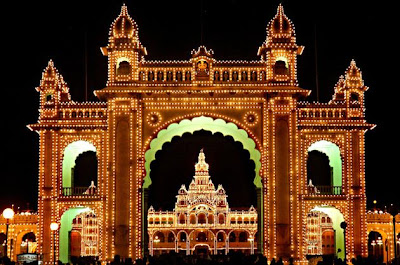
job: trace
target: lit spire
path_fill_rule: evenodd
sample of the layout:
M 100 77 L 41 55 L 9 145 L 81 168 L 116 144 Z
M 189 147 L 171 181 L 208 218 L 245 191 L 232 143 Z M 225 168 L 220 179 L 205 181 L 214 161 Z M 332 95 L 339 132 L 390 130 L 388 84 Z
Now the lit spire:
M 201 175 L 208 174 L 209 166 L 205 161 L 205 155 L 203 151 L 203 149 L 201 149 L 199 154 L 198 157 L 198 161 L 195 166 L 195 171 L 197 176 L 197 173 L 201 173 Z

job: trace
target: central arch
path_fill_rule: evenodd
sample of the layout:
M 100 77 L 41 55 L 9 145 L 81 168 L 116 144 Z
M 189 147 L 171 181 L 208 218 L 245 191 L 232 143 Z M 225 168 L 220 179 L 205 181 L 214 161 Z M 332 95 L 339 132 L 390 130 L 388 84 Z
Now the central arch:
M 151 172 L 150 166 L 151 162 L 155 160 L 156 152 L 162 149 L 163 144 L 171 141 L 174 136 L 181 136 L 187 132 L 192 133 L 196 131 L 203 130 L 209 131 L 213 133 L 219 132 L 226 136 L 231 136 L 234 140 L 242 143 L 244 148 L 250 153 L 250 158 L 255 164 L 255 174 L 254 183 L 257 188 L 262 188 L 262 183 L 260 174 L 261 164 L 261 154 L 257 148 L 255 141 L 251 138 L 245 130 L 241 129 L 235 124 L 231 122 L 227 122 L 221 118 L 215 119 L 204 116 L 200 116 L 192 119 L 184 119 L 177 123 L 172 123 L 165 129 L 159 131 L 156 138 L 151 141 L 148 149 L 145 153 L 145 170 L 146 174 L 144 179 L 143 188 L 147 188 L 151 185 L 150 170 Z
M 152 182 L 150 175 L 151 168 L 150 166 L 152 162 L 156 160 L 156 155 L 157 151 L 162 150 L 164 144 L 171 141 L 176 136 L 181 137 L 186 133 L 192 133 L 203 130 L 213 133 L 220 133 L 224 136 L 228 136 L 232 137 L 234 141 L 240 142 L 243 146 L 243 149 L 248 151 L 250 155 L 249 159 L 253 161 L 255 166 L 254 169 L 255 173 L 253 183 L 260 194 L 259 201 L 259 220 L 263 220 L 263 201 L 261 171 L 261 153 L 257 148 L 256 139 L 252 139 L 247 131 L 238 127 L 235 123 L 219 118 L 215 118 L 204 116 L 198 116 L 196 117 L 183 119 L 179 121 L 169 124 L 165 129 L 161 129 L 150 142 L 144 156 L 145 160 L 145 174 L 142 187 L 143 188 L 142 205 L 144 206 L 144 210 L 142 213 L 142 232 L 143 238 L 146 238 L 146 215 L 147 211 L 146 206 L 146 200 L 149 187 Z M 259 237 L 259 241 L 262 242 L 263 238 L 263 226 L 259 225 L 258 231 Z

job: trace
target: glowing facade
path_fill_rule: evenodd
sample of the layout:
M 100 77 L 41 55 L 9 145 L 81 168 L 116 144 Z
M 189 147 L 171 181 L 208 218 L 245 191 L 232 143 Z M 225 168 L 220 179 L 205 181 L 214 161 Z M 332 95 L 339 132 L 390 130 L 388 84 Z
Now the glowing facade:
M 17 255 L 27 253 L 37 253 L 37 232 L 38 214 L 27 211 L 25 212 L 19 212 L 15 214 L 13 219 L 9 221 L 8 237 L 8 241 L 7 248 L 5 246 L 6 236 L 6 221 L 2 215 L 0 215 L 0 257 L 6 256 L 5 250 L 7 249 L 7 256 L 13 260 L 17 260 Z
M 211 253 L 215 254 L 222 253 L 227 254 L 230 250 L 246 252 L 250 254 L 254 254 L 254 243 L 257 230 L 257 210 L 252 206 L 246 211 L 232 211 L 229 207 L 225 190 L 220 184 L 216 189 L 209 175 L 209 166 L 205 161 L 205 155 L 201 149 L 198 159 L 198 162 L 195 166 L 195 175 L 187 190 L 183 184 L 178 192 L 175 208 L 171 211 L 157 211 L 151 206 L 147 215 L 149 240 L 149 251 L 151 255 L 170 251 L 181 252 L 188 254 L 199 252 Z
M 98 256 L 100 260 L 110 260 L 117 254 L 135 259 L 141 257 L 150 242 L 146 242 L 147 190 L 151 184 L 150 165 L 156 158 L 155 153 L 173 137 L 203 129 L 228 135 L 241 142 L 255 165 L 255 184 L 258 200 L 256 207 L 258 226 L 256 249 L 269 257 L 293 258 L 304 261 L 310 248 L 307 233 L 308 215 L 315 210 L 329 215 L 336 233 L 335 250 L 340 243 L 350 258 L 368 253 L 367 221 L 365 186 L 365 132 L 374 127 L 365 120 L 364 92 L 368 89 L 364 84 L 360 70 L 353 61 L 335 86 L 332 100 L 327 103 L 309 103 L 303 101 L 311 92 L 298 86 L 296 57 L 301 54 L 304 47 L 297 45 L 294 27 L 280 5 L 275 16 L 268 25 L 266 40 L 258 50 L 259 60 L 253 61 L 232 60 L 228 61 L 214 59 L 214 51 L 202 46 L 192 52 L 190 60 L 146 61 L 147 51 L 139 40 L 138 27 L 124 6 L 110 28 L 108 45 L 100 50 L 108 59 L 108 80 L 105 88 L 94 92 L 100 101 L 79 103 L 72 100 L 66 83 L 51 61 L 45 69 L 39 86 L 40 102 L 38 123 L 28 126 L 39 134 L 39 166 L 38 231 L 39 251 L 48 263 L 52 263 L 53 241 L 50 222 L 60 223 L 55 246 L 58 259 L 68 262 L 70 241 L 68 237 L 74 217 L 90 210 L 96 215 L 98 227 Z M 71 172 L 79 155 L 88 151 L 96 153 L 98 175 L 88 193 L 88 184 L 80 188 Z M 328 155 L 333 179 L 323 183 L 308 177 L 307 164 L 309 153 L 316 150 Z M 345 240 L 340 225 L 344 220 L 347 224 Z M 343 251 L 337 255 L 343 257 Z

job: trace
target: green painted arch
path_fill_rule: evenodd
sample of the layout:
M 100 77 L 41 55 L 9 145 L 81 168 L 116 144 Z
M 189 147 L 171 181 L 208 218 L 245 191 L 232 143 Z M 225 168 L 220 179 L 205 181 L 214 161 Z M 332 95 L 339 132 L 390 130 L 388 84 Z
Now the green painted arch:
M 72 179 L 72 171 L 75 166 L 75 162 L 78 156 L 83 153 L 89 151 L 97 152 L 95 151 L 97 151 L 95 147 L 92 143 L 85 141 L 81 140 L 70 143 L 66 148 L 65 148 L 63 156 L 62 169 L 62 187 L 65 188 L 69 188 L 73 186 Z
M 308 148 L 308 152 L 315 151 L 313 150 L 319 151 L 327 155 L 329 159 L 329 164 L 331 168 L 332 166 L 333 172 L 332 186 L 342 186 L 342 162 L 341 155 L 339 147 L 335 144 L 331 142 L 325 140 L 321 140 L 314 143 Z
M 143 188 L 147 188 L 151 185 L 150 170 L 151 170 L 150 165 L 155 159 L 156 152 L 162 149 L 163 144 L 171 141 L 174 136 L 181 136 L 187 132 L 192 133 L 196 131 L 203 130 L 209 131 L 213 133 L 219 132 L 226 136 L 231 136 L 234 140 L 242 143 L 244 149 L 250 153 L 250 159 L 254 161 L 255 165 L 255 174 L 254 183 L 256 187 L 261 188 L 262 184 L 260 173 L 261 165 L 261 153 L 256 148 L 256 144 L 253 139 L 250 138 L 245 130 L 239 129 L 237 125 L 231 122 L 227 122 L 222 119 L 214 119 L 210 117 L 202 116 L 191 119 L 184 119 L 177 123 L 172 123 L 165 129 L 159 131 L 156 138 L 151 141 L 149 149 L 145 153 L 145 168 L 146 174 L 144 181 Z
M 83 212 L 92 211 L 91 208 L 85 207 L 73 207 L 75 208 L 70 208 L 66 211 L 65 211 L 61 217 L 60 223 L 59 238 L 59 260 L 63 263 L 65 264 L 70 262 L 69 258 L 70 250 L 70 242 L 69 233 L 72 229 L 72 222 L 75 217 L 79 214 Z
M 311 211 L 318 211 L 322 212 L 326 214 L 331 218 L 333 226 L 333 228 L 335 232 L 335 247 L 336 253 L 338 258 L 340 258 L 344 261 L 345 247 L 345 241 L 344 232 L 340 225 L 344 221 L 344 217 L 340 210 L 332 206 L 325 205 L 321 205 L 313 208 Z M 339 249 L 341 249 L 341 252 L 338 252 Z

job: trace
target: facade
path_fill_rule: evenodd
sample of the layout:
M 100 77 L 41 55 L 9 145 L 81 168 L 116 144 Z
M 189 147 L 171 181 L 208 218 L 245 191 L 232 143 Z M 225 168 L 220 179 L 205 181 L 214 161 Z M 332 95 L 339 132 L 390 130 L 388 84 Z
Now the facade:
M 7 220 L 0 214 L 0 258 L 6 256 L 13 260 L 17 260 L 17 255 L 21 254 L 32 253 L 37 253 L 37 232 L 38 214 L 28 211 L 23 211 L 15 214 L 12 220 L 7 221 L 9 222 L 7 246 L 6 248 Z
M 147 217 L 149 241 L 149 251 L 150 255 L 154 255 L 171 251 L 189 254 L 198 253 L 227 254 L 230 250 L 239 251 L 250 254 L 254 254 L 255 247 L 254 243 L 257 230 L 257 211 L 252 205 L 248 211 L 232 211 L 229 207 L 225 190 L 220 184 L 216 189 L 209 175 L 209 166 L 205 161 L 205 154 L 201 149 L 195 169 L 195 175 L 187 190 L 183 184 L 179 190 L 173 211 L 155 211 L 152 206 L 149 208 Z
M 368 230 L 365 187 L 365 133 L 375 126 L 365 120 L 364 94 L 367 90 L 360 70 L 353 59 L 334 87 L 332 100 L 327 103 L 309 103 L 304 101 L 311 91 L 300 87 L 297 81 L 297 58 L 305 47 L 297 45 L 294 27 L 280 4 L 268 26 L 266 39 L 258 50 L 259 61 L 234 60 L 228 61 L 215 59 L 213 51 L 203 46 L 193 50 L 189 59 L 169 61 L 146 61 L 147 50 L 140 41 L 138 27 L 125 5 L 110 27 L 108 45 L 100 50 L 108 59 L 108 80 L 104 89 L 94 91 L 100 102 L 77 102 L 72 100 L 68 86 L 51 60 L 46 67 L 37 90 L 40 96 L 38 121 L 28 127 L 39 134 L 39 168 L 38 227 L 37 232 L 38 250 L 46 264 L 53 263 L 53 253 L 64 263 L 69 261 L 71 254 L 71 241 L 83 236 L 70 237 L 74 219 L 81 214 L 93 214 L 96 219 L 96 257 L 101 260 L 111 260 L 117 253 L 122 257 L 140 258 L 148 252 L 147 224 L 146 219 L 148 190 L 152 182 L 150 175 L 152 161 L 156 160 L 156 152 L 174 137 L 200 130 L 222 133 L 241 143 L 255 165 L 255 185 L 257 196 L 257 234 L 253 247 L 268 257 L 292 258 L 303 262 L 315 244 L 308 237 L 310 213 L 330 218 L 335 235 L 334 250 L 336 256 L 349 258 L 368 255 Z M 93 153 L 98 174 L 88 183 L 82 183 L 75 173 L 76 160 L 84 153 Z M 328 157 L 331 177 L 323 180 L 311 176 L 307 166 L 311 152 L 319 152 Z M 61 224 L 54 241 L 50 227 L 52 221 Z M 323 253 L 322 246 L 315 249 L 316 256 Z M 345 232 L 341 226 L 342 222 L 347 224 Z

